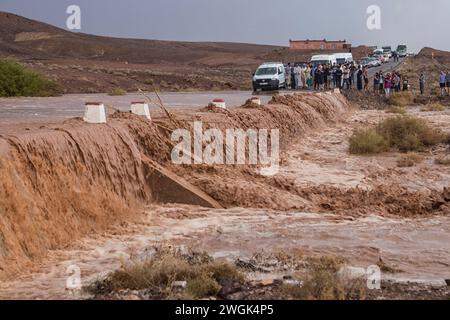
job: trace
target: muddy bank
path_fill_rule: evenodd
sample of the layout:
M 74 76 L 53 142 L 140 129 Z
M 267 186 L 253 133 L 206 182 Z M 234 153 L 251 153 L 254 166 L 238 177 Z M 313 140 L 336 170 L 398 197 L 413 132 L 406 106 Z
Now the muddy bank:
M 280 129 L 280 140 L 285 149 L 293 138 L 304 134 L 309 130 L 339 119 L 349 110 L 348 106 L 343 96 L 330 94 L 314 95 L 307 94 L 288 97 L 276 97 L 270 106 L 259 109 L 235 109 L 228 111 L 220 111 L 176 114 L 174 120 L 164 118 L 151 123 L 130 114 L 118 112 L 111 116 L 107 125 L 86 125 L 79 119 L 70 120 L 61 124 L 44 126 L 21 134 L 1 136 L 0 191 L 4 196 L 0 200 L 0 259 L 1 275 L 12 274 L 23 266 L 31 264 L 45 255 L 48 250 L 62 248 L 69 245 L 75 240 L 86 234 L 100 232 L 113 225 L 139 217 L 139 208 L 154 201 L 153 191 L 148 180 L 149 168 L 145 158 L 176 170 L 169 161 L 173 143 L 169 138 L 172 131 L 181 127 L 192 130 L 192 120 L 202 120 L 205 127 L 226 128 L 255 128 Z M 214 198 L 215 194 L 205 187 L 203 190 Z

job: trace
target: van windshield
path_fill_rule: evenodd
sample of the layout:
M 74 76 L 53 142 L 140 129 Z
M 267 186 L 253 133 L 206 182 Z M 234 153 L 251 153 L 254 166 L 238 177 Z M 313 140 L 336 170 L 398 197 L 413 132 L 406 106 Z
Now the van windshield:
M 260 68 L 256 71 L 256 75 L 260 76 L 265 75 L 273 75 L 277 74 L 277 68 L 275 67 L 263 67 L 265 68 Z
M 316 61 L 312 61 L 311 63 L 316 66 L 317 65 L 321 65 L 319 64 L 325 65 L 330 64 L 330 61 L 328 60 L 314 60 Z
M 347 62 L 345 58 L 337 58 L 336 61 L 337 64 L 345 64 Z

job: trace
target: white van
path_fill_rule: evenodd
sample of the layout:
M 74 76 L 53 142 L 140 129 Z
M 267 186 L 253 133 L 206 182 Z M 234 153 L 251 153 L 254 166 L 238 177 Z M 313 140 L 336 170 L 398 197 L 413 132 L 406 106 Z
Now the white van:
M 327 64 L 332 65 L 337 64 L 336 59 L 334 56 L 335 55 L 313 55 L 311 59 L 311 64 L 315 65 L 324 64 L 322 65 Z
M 259 90 L 278 90 L 286 87 L 286 79 L 285 68 L 282 62 L 275 62 L 273 63 L 265 63 L 260 66 L 256 71 L 253 77 L 253 89 L 255 92 Z
M 335 59 L 337 64 L 343 64 L 350 63 L 354 62 L 352 53 L 336 53 L 333 55 Z

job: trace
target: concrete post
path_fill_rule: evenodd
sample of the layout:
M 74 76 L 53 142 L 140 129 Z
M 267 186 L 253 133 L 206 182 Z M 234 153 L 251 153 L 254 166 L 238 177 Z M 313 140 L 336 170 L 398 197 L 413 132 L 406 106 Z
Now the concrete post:
M 106 123 L 106 115 L 105 108 L 103 104 L 104 103 L 96 102 L 89 102 L 85 104 L 85 112 L 83 120 L 88 123 Z
M 132 113 L 140 116 L 144 116 L 149 120 L 151 120 L 151 117 L 148 104 L 144 102 L 132 102 L 131 105 L 131 111 Z
M 224 99 L 214 99 L 213 102 L 212 102 L 215 107 L 219 108 L 226 109 L 226 104 Z

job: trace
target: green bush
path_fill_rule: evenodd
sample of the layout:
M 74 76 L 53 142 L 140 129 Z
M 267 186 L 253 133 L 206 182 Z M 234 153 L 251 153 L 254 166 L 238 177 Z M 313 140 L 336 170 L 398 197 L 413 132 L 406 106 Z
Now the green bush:
M 191 296 L 196 299 L 200 299 L 206 297 L 212 296 L 216 296 L 220 291 L 221 287 L 215 280 L 204 274 L 199 275 L 199 276 L 192 279 L 188 281 L 187 286 L 187 293 Z
M 387 141 L 373 128 L 366 129 L 360 129 L 356 130 L 350 138 L 350 143 L 349 152 L 352 154 L 372 154 L 387 151 L 388 147 Z
M 0 59 L 0 96 L 4 97 L 25 96 L 54 96 L 60 93 L 60 90 L 57 84 L 38 72 L 29 70 L 16 61 L 11 59 Z
M 123 90 L 125 89 L 119 88 L 115 88 L 108 94 L 111 96 L 123 96 L 127 94 L 127 91 Z
M 444 135 L 437 130 L 429 126 L 425 120 L 419 118 L 408 116 L 398 116 L 396 117 L 388 118 L 379 124 L 376 129 L 378 133 L 382 135 L 386 140 L 390 147 L 396 148 L 403 152 L 414 151 L 418 151 L 424 147 L 436 145 L 444 141 Z
M 395 148 L 402 152 L 419 151 L 426 147 L 436 145 L 445 142 L 445 136 L 437 130 L 431 127 L 425 120 L 419 118 L 407 116 L 398 116 L 389 118 L 383 121 L 374 128 L 362 129 L 357 129 L 350 138 L 350 143 L 349 152 L 352 154 L 369 154 L 378 153 L 389 150 L 391 148 Z

